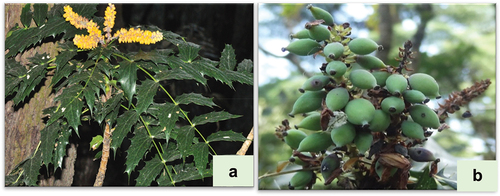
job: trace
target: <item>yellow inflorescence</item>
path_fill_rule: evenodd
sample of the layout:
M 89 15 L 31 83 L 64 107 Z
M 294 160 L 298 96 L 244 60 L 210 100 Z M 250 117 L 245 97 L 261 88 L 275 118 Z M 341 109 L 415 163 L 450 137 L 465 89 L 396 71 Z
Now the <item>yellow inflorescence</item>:
M 127 43 L 137 42 L 141 44 L 147 44 L 145 45 L 153 44 L 162 40 L 163 36 L 161 32 L 157 31 L 153 32 L 146 30 L 131 28 L 128 30 L 122 28 L 113 35 L 115 36 L 111 37 L 111 30 L 113 27 L 116 13 L 114 5 L 110 3 L 105 12 L 104 31 L 106 34 L 107 42 L 117 38 L 120 43 L 124 42 Z M 75 13 L 69 5 L 64 7 L 64 13 L 63 17 L 68 21 L 74 26 L 79 29 L 86 28 L 89 35 L 75 35 L 73 41 L 75 45 L 79 48 L 84 49 L 92 49 L 97 47 L 98 43 L 105 44 L 103 35 L 96 23 L 90 20 Z
M 122 28 L 117 32 L 115 33 L 114 37 L 118 37 L 118 41 L 121 43 L 125 42 L 126 43 L 138 42 L 141 44 L 147 44 L 145 45 L 153 44 L 162 40 L 163 36 L 161 32 L 157 31 L 156 32 L 152 32 L 147 30 L 143 30 L 139 29 L 131 28 L 128 30 Z
M 92 49 L 97 47 L 98 43 L 103 41 L 105 39 L 102 35 L 101 31 L 95 22 L 91 21 L 87 23 L 87 30 L 89 34 L 90 35 L 75 35 L 75 38 L 73 39 L 74 43 L 78 47 L 82 49 Z
M 106 32 L 106 37 L 109 38 L 111 37 L 111 29 L 113 28 L 114 24 L 115 16 L 116 14 L 115 7 L 113 4 L 109 3 L 109 6 L 106 8 L 105 13 L 105 19 L 104 23 L 105 29 L 104 27 L 104 32 Z
M 76 13 L 72 11 L 74 10 L 68 5 L 67 4 L 64 8 L 64 12 L 65 12 L 63 16 L 66 20 L 67 21 L 68 21 L 74 26 L 79 29 L 83 29 L 87 27 L 87 23 L 90 21 L 87 18 L 80 16 Z

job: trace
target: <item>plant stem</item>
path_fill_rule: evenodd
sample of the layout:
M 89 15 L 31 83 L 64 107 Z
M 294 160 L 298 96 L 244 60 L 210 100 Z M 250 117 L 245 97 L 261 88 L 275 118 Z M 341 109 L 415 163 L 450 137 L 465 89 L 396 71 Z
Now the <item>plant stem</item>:
M 111 136 L 111 131 L 108 123 L 106 123 L 106 125 L 103 140 L 103 146 L 101 160 L 100 165 L 97 176 L 95 181 L 94 186 L 102 186 L 105 177 L 105 173 L 107 169 L 107 165 L 109 157 L 110 152 Z
M 245 155 L 246 153 L 246 152 L 251 144 L 253 140 L 254 135 L 253 132 L 253 126 L 250 132 L 247 137 L 247 140 L 245 141 L 240 149 L 236 154 L 239 155 Z
M 102 145 L 103 145 L 100 165 L 97 176 L 95 181 L 94 186 L 102 186 L 105 177 L 105 173 L 107 169 L 107 165 L 109 157 L 110 152 L 111 136 L 114 129 L 110 129 L 110 125 L 106 122 L 105 129 L 103 136 L 103 141 Z M 111 89 L 108 91 L 104 93 L 106 93 L 104 97 L 102 97 L 102 102 L 104 103 L 111 98 Z
M 278 172 L 274 173 L 266 174 L 263 175 L 258 178 L 259 180 L 263 178 L 271 177 L 281 175 L 292 173 L 300 171 L 316 170 L 321 168 L 319 167 L 321 166 L 316 166 L 318 167 L 305 168 L 294 170 L 286 171 L 282 172 Z

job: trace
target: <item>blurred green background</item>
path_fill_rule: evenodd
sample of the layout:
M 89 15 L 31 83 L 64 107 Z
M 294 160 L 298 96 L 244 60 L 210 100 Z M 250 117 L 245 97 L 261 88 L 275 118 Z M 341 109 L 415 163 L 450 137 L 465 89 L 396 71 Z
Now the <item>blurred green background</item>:
M 414 71 L 430 74 L 439 82 L 442 98 L 428 103 L 431 108 L 435 108 L 446 99 L 451 92 L 458 91 L 470 86 L 476 81 L 490 79 L 492 83 L 486 92 L 450 116 L 446 121 L 450 128 L 432 135 L 427 145 L 441 161 L 440 168 L 445 167 L 448 175 L 456 179 L 456 159 L 473 159 L 496 160 L 495 106 L 496 70 L 496 41 L 495 37 L 496 23 L 496 12 L 494 4 L 313 4 L 331 12 L 337 25 L 348 21 L 353 29 L 350 37 L 369 37 L 385 47 L 384 51 L 374 53 L 388 65 L 397 65 L 395 58 L 406 40 L 411 40 L 416 54 L 411 66 Z M 273 134 L 283 119 L 289 119 L 291 127 L 301 121 L 300 117 L 291 118 L 287 115 L 300 94 L 297 90 L 308 77 L 319 72 L 319 68 L 324 62 L 324 58 L 302 57 L 280 51 L 290 43 L 289 35 L 304 28 L 304 23 L 315 20 L 306 8 L 307 4 L 260 4 L 258 8 L 259 19 L 259 104 L 258 111 L 259 133 L 258 138 L 259 154 L 259 176 L 275 172 L 279 164 L 287 161 L 293 151 Z M 259 189 L 286 189 L 292 174 L 259 179 Z M 472 118 L 463 118 L 462 113 L 469 110 L 472 114 Z M 324 189 L 323 182 L 318 182 L 314 189 Z M 284 170 L 298 169 L 289 164 Z M 416 169 L 423 166 L 415 165 Z

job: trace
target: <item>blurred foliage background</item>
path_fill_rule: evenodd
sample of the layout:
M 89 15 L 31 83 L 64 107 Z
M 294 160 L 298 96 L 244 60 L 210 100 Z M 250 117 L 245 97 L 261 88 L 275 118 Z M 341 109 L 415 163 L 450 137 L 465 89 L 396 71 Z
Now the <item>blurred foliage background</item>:
M 490 79 L 492 83 L 485 93 L 452 115 L 445 122 L 451 127 L 441 132 L 435 132 L 427 143 L 438 143 L 432 149 L 438 157 L 446 157 L 449 162 L 439 163 L 451 170 L 452 179 L 456 169 L 456 159 L 473 159 L 496 160 L 495 104 L 496 73 L 496 47 L 495 43 L 496 15 L 495 4 L 313 4 L 332 13 L 336 24 L 349 23 L 353 29 L 350 37 L 368 37 L 383 45 L 384 51 L 374 53 L 388 65 L 397 65 L 395 58 L 406 40 L 412 40 L 416 54 L 411 67 L 415 71 L 429 74 L 435 78 L 440 85 L 441 99 L 428 103 L 431 108 L 437 108 L 439 103 L 444 101 L 451 92 L 458 91 L 470 86 L 476 81 Z M 323 62 L 323 58 L 315 59 L 311 56 L 301 57 L 280 50 L 290 43 L 289 35 L 304 28 L 304 23 L 315 20 L 306 8 L 307 4 L 259 4 L 259 21 L 259 136 L 259 176 L 275 172 L 279 164 L 285 162 L 290 158 L 292 150 L 273 135 L 283 119 L 288 119 L 291 126 L 299 123 L 302 118 L 291 118 L 287 115 L 300 94 L 297 90 L 308 77 L 319 72 L 319 68 Z M 282 175 L 282 176 L 259 179 L 259 189 L 287 189 L 288 181 L 293 174 Z M 472 114 L 472 118 L 463 118 L 461 114 L 469 110 Z M 292 165 L 288 165 L 285 170 L 294 169 Z M 312 188 L 324 189 L 320 185 Z

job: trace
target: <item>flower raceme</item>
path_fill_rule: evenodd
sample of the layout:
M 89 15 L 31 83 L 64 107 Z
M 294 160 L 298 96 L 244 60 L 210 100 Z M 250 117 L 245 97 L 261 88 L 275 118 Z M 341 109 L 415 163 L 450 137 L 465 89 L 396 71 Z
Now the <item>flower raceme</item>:
M 115 33 L 114 37 L 118 37 L 118 41 L 121 43 L 125 42 L 126 43 L 139 42 L 140 44 L 144 44 L 148 45 L 162 40 L 164 38 L 163 37 L 162 33 L 158 31 L 154 32 L 139 29 L 131 28 L 128 30 L 122 28 L 122 29 Z
M 145 45 L 153 44 L 162 40 L 164 35 L 159 31 L 153 32 L 146 30 L 142 30 L 138 28 L 131 28 L 127 30 L 123 28 L 119 30 L 111 38 L 111 30 L 113 27 L 116 13 L 114 5 L 110 3 L 105 11 L 104 32 L 106 32 L 105 37 L 103 36 L 101 31 L 96 23 L 86 18 L 81 16 L 74 12 L 72 8 L 68 4 L 64 8 L 64 12 L 63 17 L 68 21 L 74 26 L 79 29 L 87 29 L 88 35 L 75 35 L 73 41 L 76 46 L 81 49 L 93 49 L 97 47 L 99 43 L 104 44 L 108 43 L 113 39 L 118 38 L 119 43 L 125 42 L 126 43 L 130 43 L 137 42 L 141 44 L 147 44 Z

